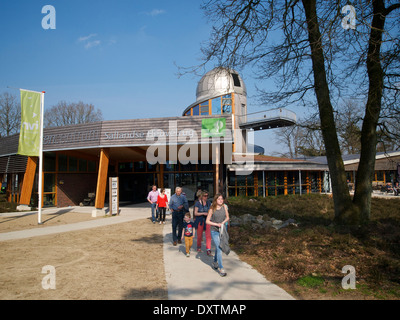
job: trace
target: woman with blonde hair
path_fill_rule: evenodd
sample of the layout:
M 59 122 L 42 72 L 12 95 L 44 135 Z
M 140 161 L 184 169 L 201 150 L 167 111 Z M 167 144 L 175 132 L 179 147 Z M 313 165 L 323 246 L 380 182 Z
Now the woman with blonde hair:
M 224 198 L 222 194 L 216 194 L 211 205 L 207 218 L 206 223 L 210 226 L 212 239 L 216 247 L 213 264 L 214 269 L 218 269 L 219 274 L 222 276 L 226 276 L 226 273 L 223 267 L 222 260 L 222 251 L 220 247 L 220 234 L 221 228 L 225 223 L 229 221 L 229 214 L 227 206 L 224 203 Z
M 201 246 L 203 234 L 203 231 L 205 231 L 206 239 L 206 247 L 207 255 L 211 255 L 211 239 L 210 226 L 206 226 L 206 219 L 208 215 L 209 210 L 211 206 L 211 202 L 207 199 L 209 194 L 207 191 L 202 191 L 199 197 L 199 200 L 195 202 L 194 208 L 194 212 L 195 224 L 197 231 L 197 251 L 201 253 Z

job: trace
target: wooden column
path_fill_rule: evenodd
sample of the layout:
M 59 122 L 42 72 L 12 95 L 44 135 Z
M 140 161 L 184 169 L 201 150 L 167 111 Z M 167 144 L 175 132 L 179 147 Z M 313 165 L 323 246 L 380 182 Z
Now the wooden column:
M 32 192 L 34 184 L 35 175 L 38 162 L 38 157 L 28 157 L 26 168 L 24 175 L 21 193 L 20 199 L 19 203 L 22 205 L 29 205 L 31 200 Z
M 108 170 L 109 162 L 109 148 L 104 148 L 106 149 L 101 149 L 100 155 L 100 159 L 98 175 L 96 191 L 95 208 L 98 209 L 104 209 L 105 195 L 107 183 Z
M 287 179 L 287 171 L 284 171 L 284 195 L 287 195 L 288 193 L 288 189 L 287 191 L 288 186 Z
M 158 184 L 160 188 L 164 188 L 164 164 L 159 163 L 158 165 L 159 169 L 159 175 Z
M 221 145 L 217 144 L 215 146 L 215 184 L 215 188 L 214 195 L 218 193 L 220 193 L 219 187 L 220 171 L 220 166 L 219 168 L 220 160 L 220 146 Z

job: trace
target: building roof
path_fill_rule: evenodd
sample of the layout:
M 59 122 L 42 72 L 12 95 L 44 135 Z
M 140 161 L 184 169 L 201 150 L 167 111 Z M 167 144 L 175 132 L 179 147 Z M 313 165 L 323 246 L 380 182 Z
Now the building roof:
M 234 171 L 248 171 L 250 172 L 258 170 L 275 171 L 300 171 L 304 170 L 309 171 L 328 171 L 328 165 L 308 160 L 300 159 L 293 159 L 281 157 L 277 157 L 264 155 L 246 154 L 239 154 L 237 153 L 233 155 L 233 159 L 232 164 L 227 166 L 229 170 Z
M 343 158 L 344 165 L 348 165 L 358 163 L 360 158 L 360 154 L 350 154 L 348 155 L 342 155 L 342 160 Z M 376 155 L 376 160 L 400 156 L 400 151 L 389 151 L 385 152 L 377 152 Z M 304 158 L 304 160 L 307 160 L 323 164 L 327 164 L 327 157 L 325 156 L 320 156 L 316 157 Z
M 196 102 L 199 103 L 205 100 L 227 94 L 235 92 L 243 95 L 247 95 L 247 92 L 245 84 L 239 73 L 234 70 L 221 67 L 218 67 L 208 72 L 202 77 L 197 86 L 196 95 Z

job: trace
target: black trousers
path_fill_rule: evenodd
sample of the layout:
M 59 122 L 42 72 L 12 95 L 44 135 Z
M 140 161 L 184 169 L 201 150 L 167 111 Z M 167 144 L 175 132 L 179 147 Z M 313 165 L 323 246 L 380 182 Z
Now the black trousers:
M 166 211 L 166 207 L 158 207 L 159 211 L 160 220 L 158 221 L 163 222 L 165 221 Z
M 183 223 L 184 214 L 183 210 L 181 211 L 173 211 L 172 214 L 172 231 L 173 241 L 181 240 L 182 235 Z M 178 227 L 178 231 L 177 229 Z

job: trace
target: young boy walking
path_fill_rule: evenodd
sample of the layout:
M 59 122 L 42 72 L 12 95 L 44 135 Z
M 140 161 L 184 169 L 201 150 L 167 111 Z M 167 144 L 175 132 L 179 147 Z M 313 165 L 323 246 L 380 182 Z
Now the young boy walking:
M 195 235 L 195 231 L 194 224 L 190 219 L 190 214 L 191 213 L 187 212 L 184 217 L 183 225 L 182 240 L 185 239 L 186 252 L 186 256 L 190 258 L 190 248 L 192 247 L 193 243 L 193 239 Z

